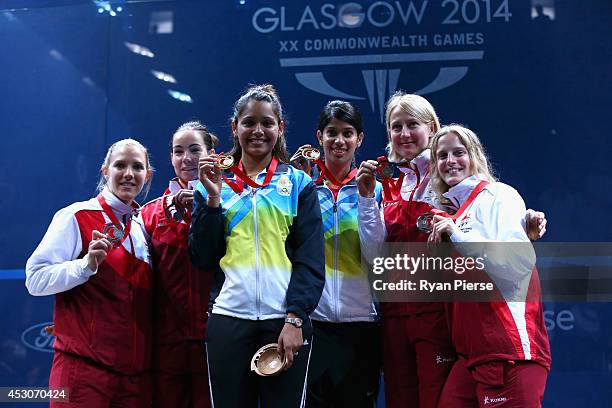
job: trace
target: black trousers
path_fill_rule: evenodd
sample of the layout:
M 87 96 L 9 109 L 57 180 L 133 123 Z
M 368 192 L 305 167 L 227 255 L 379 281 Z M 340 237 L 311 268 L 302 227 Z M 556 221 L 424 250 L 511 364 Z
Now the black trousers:
M 307 408 L 370 408 L 374 407 L 378 392 L 380 378 L 381 356 L 380 327 L 378 323 L 362 322 L 332 323 L 313 321 L 315 347 L 312 352 L 308 379 Z
M 212 313 L 207 322 L 206 344 L 211 392 L 211 399 L 215 408 L 255 408 L 259 407 L 264 408 L 299 408 L 304 406 L 306 381 L 312 341 L 312 326 L 309 321 L 304 323 L 302 333 L 306 344 L 299 350 L 290 369 L 276 376 L 262 377 L 250 370 L 250 362 L 255 352 L 261 347 L 270 343 L 276 343 L 284 324 L 284 319 L 258 320 L 247 320 Z

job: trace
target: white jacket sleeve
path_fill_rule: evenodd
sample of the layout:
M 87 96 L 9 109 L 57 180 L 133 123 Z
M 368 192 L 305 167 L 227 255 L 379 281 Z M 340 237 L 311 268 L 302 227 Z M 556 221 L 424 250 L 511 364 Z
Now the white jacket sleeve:
M 378 206 L 377 198 L 373 197 L 372 198 L 359 196 L 358 201 L 358 231 L 360 240 L 362 256 L 371 264 L 374 258 L 381 254 L 381 248 L 386 238 L 386 230 L 383 215 L 383 209 Z
M 56 213 L 46 233 L 38 246 L 28 260 L 26 266 L 26 286 L 30 294 L 37 296 L 56 294 L 70 289 L 87 281 L 97 271 L 92 271 L 87 265 L 87 256 L 81 259 L 76 259 L 82 251 L 82 242 L 78 225 L 73 213 L 68 209 L 62 209 Z
M 450 240 L 459 244 L 458 248 L 463 255 L 484 257 L 485 270 L 492 276 L 509 281 L 518 282 L 530 274 L 536 262 L 535 252 L 531 243 L 525 232 L 525 216 L 526 208 L 522 198 L 515 189 L 501 183 L 496 183 L 495 194 L 484 191 L 477 199 L 478 207 L 475 212 L 471 225 L 472 229 L 465 233 L 455 228 Z

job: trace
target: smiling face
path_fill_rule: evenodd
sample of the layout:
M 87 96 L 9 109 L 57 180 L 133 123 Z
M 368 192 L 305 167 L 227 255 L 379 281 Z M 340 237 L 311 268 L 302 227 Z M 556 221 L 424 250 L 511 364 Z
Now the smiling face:
M 271 159 L 273 149 L 280 135 L 284 130 L 284 123 L 275 115 L 271 102 L 251 100 L 245 107 L 238 118 L 232 122 L 233 133 L 241 147 L 243 156 L 249 156 L 254 159 L 260 160 Z
M 171 161 L 177 177 L 185 184 L 190 181 L 198 178 L 198 161 L 200 157 L 208 155 L 208 151 L 204 142 L 203 136 L 200 132 L 192 130 L 179 131 L 173 136 L 171 157 Z
M 317 137 L 324 150 L 326 163 L 341 164 L 346 164 L 351 162 L 354 156 L 356 149 L 361 145 L 363 137 L 363 133 L 358 134 L 354 126 L 336 118 L 333 118 L 322 131 L 317 131 Z
M 145 183 L 151 175 L 151 170 L 147 168 L 147 158 L 145 153 L 140 147 L 130 144 L 123 144 L 114 149 L 109 157 L 108 164 L 103 166 L 101 170 L 103 175 L 107 180 L 106 184 L 110 191 L 122 201 L 129 206 L 141 191 Z
M 417 156 L 427 148 L 432 131 L 429 124 L 420 121 L 401 109 L 400 107 L 396 107 L 392 111 L 389 117 L 388 127 L 388 131 L 392 145 L 392 150 L 398 154 L 402 159 L 410 161 Z
M 438 173 L 444 182 L 449 186 L 454 186 L 472 175 L 471 162 L 467 149 L 462 143 L 459 138 L 455 133 L 450 132 L 439 138 L 436 149 L 436 154 L 437 160 L 436 164 Z

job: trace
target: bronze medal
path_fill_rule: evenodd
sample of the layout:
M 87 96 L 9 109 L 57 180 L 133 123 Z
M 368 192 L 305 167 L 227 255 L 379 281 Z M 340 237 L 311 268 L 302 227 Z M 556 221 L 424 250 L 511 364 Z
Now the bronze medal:
M 253 356 L 251 362 L 251 371 L 253 371 L 257 374 L 264 377 L 277 375 L 281 373 L 287 364 L 286 358 L 281 358 L 278 348 L 278 343 L 271 343 L 260 348 Z
M 223 170 L 226 170 L 231 168 L 234 164 L 234 160 L 233 156 L 229 155 L 219 155 L 217 158 L 215 165 L 219 168 Z
M 304 158 L 310 161 L 314 161 L 320 158 L 320 151 L 317 149 L 313 147 L 306 147 L 302 149 L 301 154 Z

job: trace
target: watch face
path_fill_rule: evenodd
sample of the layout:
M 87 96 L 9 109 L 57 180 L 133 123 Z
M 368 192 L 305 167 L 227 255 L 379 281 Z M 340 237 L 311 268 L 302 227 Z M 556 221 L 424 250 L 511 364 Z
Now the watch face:
M 289 317 L 285 319 L 285 322 L 293 325 L 298 328 L 302 327 L 303 322 L 301 319 L 297 318 L 289 318 Z

